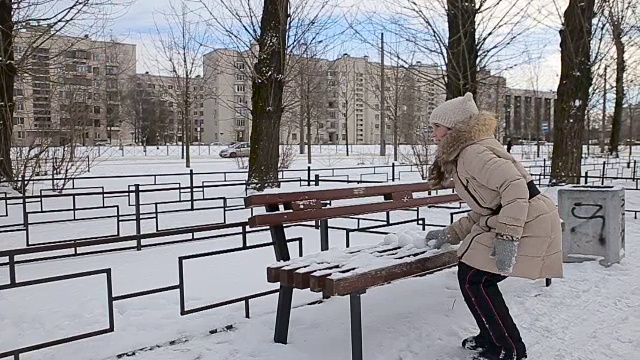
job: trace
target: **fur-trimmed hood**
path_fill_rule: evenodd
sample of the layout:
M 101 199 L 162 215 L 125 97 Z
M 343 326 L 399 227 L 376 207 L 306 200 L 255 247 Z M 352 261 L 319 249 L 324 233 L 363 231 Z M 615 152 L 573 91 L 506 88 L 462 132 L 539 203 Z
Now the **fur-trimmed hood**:
M 497 126 L 497 120 L 493 114 L 486 112 L 481 112 L 476 116 L 461 123 L 449 132 L 440 142 L 437 149 L 434 163 L 429 172 L 429 180 L 435 181 L 437 184 L 441 184 L 451 177 L 455 168 L 455 163 L 457 158 L 463 149 L 470 145 L 489 138 L 494 138 L 495 131 Z

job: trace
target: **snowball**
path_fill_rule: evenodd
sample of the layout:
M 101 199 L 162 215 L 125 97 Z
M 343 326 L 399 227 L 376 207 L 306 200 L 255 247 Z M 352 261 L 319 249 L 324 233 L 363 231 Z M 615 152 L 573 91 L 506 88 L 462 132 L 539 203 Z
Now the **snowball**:
M 413 244 L 415 247 L 420 249 L 428 247 L 427 246 L 427 242 L 425 237 L 420 237 L 416 236 L 413 240 Z
M 384 244 L 388 245 L 397 244 L 399 239 L 397 235 L 392 233 L 393 234 L 387 234 L 384 238 Z
M 423 238 L 426 238 L 427 232 L 425 231 L 416 231 L 418 232 L 414 232 L 416 233 L 416 237 L 419 236 Z
M 398 245 L 402 247 L 412 244 L 413 244 L 413 238 L 405 233 L 403 233 L 398 236 Z

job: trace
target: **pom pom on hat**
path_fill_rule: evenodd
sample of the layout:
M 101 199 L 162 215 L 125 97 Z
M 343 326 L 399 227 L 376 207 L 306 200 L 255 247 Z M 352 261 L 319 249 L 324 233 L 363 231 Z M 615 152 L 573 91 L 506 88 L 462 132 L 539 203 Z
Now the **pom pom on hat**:
M 468 120 L 478 115 L 479 111 L 473 98 L 473 94 L 468 92 L 463 96 L 452 99 L 445 102 L 434 109 L 429 120 L 430 124 L 439 124 L 449 128 L 455 128 L 457 124 Z

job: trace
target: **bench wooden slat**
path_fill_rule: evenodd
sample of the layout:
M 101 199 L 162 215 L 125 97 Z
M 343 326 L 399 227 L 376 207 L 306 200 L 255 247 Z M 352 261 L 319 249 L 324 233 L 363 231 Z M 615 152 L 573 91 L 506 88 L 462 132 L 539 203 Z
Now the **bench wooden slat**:
M 461 198 L 456 194 L 448 194 L 435 196 L 403 200 L 388 201 L 376 203 L 369 203 L 328 208 L 314 209 L 303 211 L 297 211 L 274 213 L 255 215 L 249 218 L 248 223 L 251 228 L 262 226 L 271 226 L 280 225 L 284 223 L 288 224 L 315 220 L 358 215 L 381 212 L 389 210 L 403 209 L 458 201 Z
M 416 192 L 424 192 L 432 190 L 429 184 L 425 182 L 420 183 L 400 184 L 373 186 L 365 186 L 353 188 L 342 188 L 319 190 L 312 190 L 301 192 L 261 194 L 256 194 L 245 197 L 244 201 L 247 208 L 272 204 L 280 204 L 305 200 L 317 200 L 321 201 L 330 200 L 338 200 L 383 195 L 401 191 Z
M 334 272 L 327 272 L 326 274 L 318 275 L 311 274 L 310 279 L 310 285 L 309 287 L 311 291 L 316 292 L 324 292 L 326 287 L 326 283 L 329 277 L 334 274 L 339 273 L 344 273 L 356 270 L 356 267 L 344 267 Z
M 288 265 L 287 268 L 275 266 L 268 267 L 267 272 L 267 281 L 271 283 L 279 282 L 283 285 L 293 286 L 299 289 L 305 289 L 310 287 L 310 275 L 318 271 L 334 269 L 338 270 L 342 264 L 336 263 L 328 263 L 320 264 L 316 263 L 307 265 L 306 264 Z M 402 248 L 398 247 L 390 247 L 388 248 L 382 248 L 369 252 L 370 248 L 364 248 L 361 251 L 369 253 L 375 256 L 393 256 Z M 359 251 L 346 251 L 347 254 L 357 254 Z
M 328 264 L 316 268 L 302 269 L 299 270 L 294 273 L 294 287 L 300 289 L 306 289 L 310 287 L 310 275 L 315 272 L 322 270 L 335 269 L 339 268 L 339 264 Z
M 454 266 L 458 263 L 458 259 L 456 251 L 450 251 L 431 256 L 424 257 L 383 268 L 352 275 L 341 278 L 333 279 L 328 276 L 324 278 L 322 282 L 316 285 L 321 284 L 325 294 L 342 296 L 361 291 L 379 285 L 396 280 L 429 272 L 433 272 Z M 311 280 L 313 283 L 313 275 Z

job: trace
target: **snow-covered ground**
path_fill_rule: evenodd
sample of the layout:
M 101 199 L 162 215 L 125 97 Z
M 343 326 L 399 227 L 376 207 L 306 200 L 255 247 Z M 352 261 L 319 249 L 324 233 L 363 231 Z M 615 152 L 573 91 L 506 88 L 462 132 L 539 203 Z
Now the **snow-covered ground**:
M 277 294 L 250 301 L 251 319 L 244 319 L 244 304 L 240 303 L 180 317 L 178 290 L 114 302 L 115 332 L 24 354 L 19 359 L 116 359 L 118 354 L 130 352 L 131 359 L 154 360 L 245 360 L 350 359 L 349 297 L 335 297 L 316 305 L 305 305 L 321 298 L 317 293 L 295 290 L 288 346 L 272 343 Z M 626 258 L 620 263 L 605 269 L 596 262 L 565 265 L 565 276 L 546 289 L 543 282 L 509 278 L 501 286 L 529 350 L 530 359 L 619 359 L 632 360 L 640 358 L 640 248 L 636 239 L 640 233 L 640 222 L 626 214 Z M 458 289 L 455 268 L 424 277 L 407 279 L 368 291 L 362 298 L 365 359 L 429 359 L 466 359 L 467 353 L 459 347 L 461 339 L 478 331 Z M 104 274 L 55 283 L 0 290 L 0 352 L 108 327 L 107 288 Z M 84 271 L 111 269 L 114 296 L 178 284 L 178 256 L 241 246 L 241 236 L 229 237 L 185 244 L 19 265 L 16 272 L 18 282 Z M 187 309 L 275 288 L 266 282 L 265 268 L 274 261 L 273 248 L 265 248 L 185 261 L 185 298 Z M 91 175 L 185 173 L 179 159 L 126 158 L 106 161 L 93 168 Z M 70 237 L 104 229 L 108 225 L 91 222 L 72 222 L 55 227 L 42 226 L 37 233 L 41 240 Z M 164 219 L 165 227 L 219 222 L 219 213 L 197 212 L 186 218 L 174 217 Z M 319 232 L 311 228 L 296 227 L 286 230 L 289 237 L 303 236 L 304 253 L 319 251 Z M 235 162 L 226 160 L 199 158 L 194 161 L 194 171 L 236 170 Z M 420 209 L 430 223 L 449 224 L 449 209 Z M 352 233 L 352 246 L 383 242 L 384 235 Z M 640 209 L 640 191 L 626 191 L 627 209 Z M 0 245 L 22 243 L 22 233 L 0 234 Z M 343 248 L 345 233 L 333 229 L 330 233 L 330 246 Z M 249 245 L 269 241 L 268 231 L 247 236 Z M 335 155 L 339 167 L 355 166 L 361 159 Z M 416 224 L 390 227 L 389 232 L 420 230 Z M 219 190 L 223 196 L 244 196 L 243 188 Z M 126 178 L 104 186 L 121 189 L 134 182 Z M 393 220 L 416 218 L 414 212 L 392 213 Z M 355 227 L 355 220 L 332 220 L 331 225 Z M 9 217 L 0 217 L 0 224 L 15 219 L 13 211 L 22 212 L 20 207 L 11 207 Z M 9 283 L 8 269 L 0 266 L 0 284 Z M 245 220 L 248 212 L 233 212 L 228 221 Z M 402 181 L 420 181 L 417 172 L 402 176 Z M 68 206 L 51 199 L 45 207 Z M 293 166 L 304 168 L 307 164 L 302 157 Z M 151 223 L 143 223 L 145 232 L 155 231 Z M 344 174 L 356 176 L 360 170 L 354 167 Z M 557 189 L 542 188 L 555 199 Z M 297 255 L 297 244 L 291 243 L 290 252 Z M 175 180 L 184 184 L 184 176 Z M 209 180 L 203 176 L 197 182 Z

